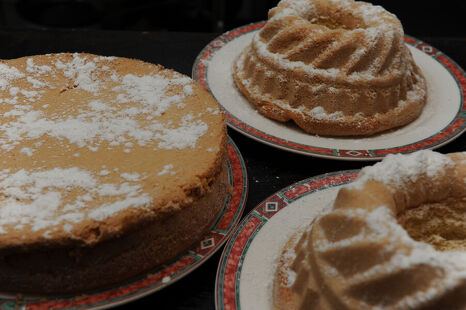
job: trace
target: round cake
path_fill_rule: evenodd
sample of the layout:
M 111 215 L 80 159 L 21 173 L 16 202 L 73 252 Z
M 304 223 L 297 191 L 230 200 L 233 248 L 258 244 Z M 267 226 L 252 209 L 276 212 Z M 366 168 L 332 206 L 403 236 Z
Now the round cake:
M 274 309 L 464 309 L 466 305 L 466 152 L 444 155 L 430 151 L 422 151 L 408 155 L 389 156 L 380 163 L 362 170 L 356 181 L 340 189 L 333 206 L 317 218 L 308 226 L 289 240 L 283 252 L 277 269 L 274 287 Z
M 261 114 L 269 118 L 283 122 L 291 120 L 308 133 L 334 136 L 369 135 L 407 124 L 419 116 L 425 103 L 427 95 L 425 79 L 404 42 L 404 33 L 401 23 L 396 17 L 379 6 L 374 6 L 368 3 L 349 0 L 334 1 L 328 0 L 283 0 L 269 12 L 269 20 L 237 58 L 234 65 L 234 78 L 239 89 Z
M 202 238 L 219 216 L 229 191 L 226 148 L 227 138 L 223 114 L 212 96 L 188 77 L 160 66 L 132 59 L 81 54 L 50 54 L 0 61 L 0 147 L 2 151 L 0 162 L 0 280 L 0 291 L 19 293 L 66 293 L 84 291 L 112 284 L 144 272 L 176 257 Z

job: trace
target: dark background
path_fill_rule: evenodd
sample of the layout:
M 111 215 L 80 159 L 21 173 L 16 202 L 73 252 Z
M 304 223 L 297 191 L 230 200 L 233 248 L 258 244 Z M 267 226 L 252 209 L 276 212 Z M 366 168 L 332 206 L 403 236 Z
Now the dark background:
M 221 32 L 249 23 L 266 19 L 268 10 L 277 4 L 278 0 L 0 0 L 0 28 L 32 29 L 49 28 L 73 28 L 119 30 L 154 31 Z M 466 10 L 466 1 L 460 0 L 427 1 L 415 0 L 371 0 L 372 3 L 384 6 L 388 10 L 397 15 L 404 25 L 406 34 L 421 37 L 466 37 L 466 23 L 464 17 Z

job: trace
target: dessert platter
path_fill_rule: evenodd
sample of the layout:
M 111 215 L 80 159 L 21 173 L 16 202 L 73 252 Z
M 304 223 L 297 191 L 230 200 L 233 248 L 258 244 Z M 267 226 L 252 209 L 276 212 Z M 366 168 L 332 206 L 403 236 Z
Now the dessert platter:
M 247 178 L 243 160 L 237 148 L 227 135 L 224 118 L 215 100 L 199 85 L 186 76 L 160 66 L 133 59 L 85 54 L 64 53 L 33 56 L 0 61 L 0 84 L 2 121 L 0 122 L 2 157 L 0 164 L 0 279 L 1 305 L 6 307 L 37 308 L 94 308 L 107 307 L 132 300 L 169 285 L 190 272 L 204 262 L 225 242 L 241 216 L 247 193 Z
M 464 220 L 466 204 L 466 152 L 443 155 L 429 150 L 406 155 L 389 155 L 381 162 L 361 170 L 330 173 L 301 181 L 276 193 L 265 200 L 246 216 L 224 250 L 217 274 L 216 295 L 216 309 L 339 309 L 343 307 L 351 309 L 389 308 L 394 309 L 418 309 L 428 307 L 435 309 L 463 308 L 466 303 L 466 259 L 464 239 Z
M 292 310 L 322 309 L 463 309 L 466 305 L 466 257 L 465 250 L 466 182 L 466 151 L 443 155 L 431 150 L 459 136 L 464 130 L 464 72 L 440 52 L 415 39 L 405 36 L 399 19 L 381 7 L 351 0 L 331 1 L 283 0 L 269 12 L 269 21 L 238 28 L 217 38 L 199 56 L 193 73 L 210 91 L 225 109 L 230 126 L 251 137 L 274 146 L 309 155 L 342 159 L 384 159 L 359 171 L 344 171 L 325 174 L 296 183 L 277 192 L 255 207 L 244 219 L 224 249 L 216 275 L 216 309 Z
M 59 53 L 0 60 L 0 304 L 0 309 L 94 309 L 118 306 L 163 289 L 192 272 L 225 244 L 216 274 L 215 305 L 217 309 L 275 310 L 312 309 L 441 309 L 466 308 L 466 151 L 460 139 L 449 146 L 461 148 L 444 155 L 433 150 L 458 138 L 466 129 L 466 74 L 452 59 L 428 44 L 406 35 L 398 18 L 381 7 L 355 0 L 281 0 L 269 13 L 268 21 L 243 26 L 219 36 L 201 51 L 192 68 L 193 79 L 162 66 L 130 58 L 101 56 L 87 53 Z M 242 219 L 248 192 L 248 178 L 245 163 L 233 140 L 227 134 L 227 125 L 255 141 L 234 134 L 240 144 L 245 143 L 253 171 L 265 170 L 254 176 L 254 197 L 259 199 L 298 179 L 307 178 L 272 194 Z M 145 301 L 166 307 L 186 292 L 195 299 L 200 278 L 193 277 L 194 285 L 181 283 Z M 362 163 L 339 163 L 296 156 L 288 152 L 336 160 L 383 160 L 360 170 L 328 171 L 362 167 Z M 258 141 L 283 150 L 280 162 L 273 168 Z M 216 260 L 204 267 L 213 267 L 200 286 L 212 299 Z M 167 291 L 165 304 L 159 297 Z
M 464 118 L 465 72 L 444 54 L 420 40 L 404 35 L 401 24 L 395 16 L 378 7 L 359 2 L 347 1 L 334 2 L 330 5 L 311 1 L 283 1 L 269 12 L 269 21 L 243 26 L 223 34 L 207 45 L 197 58 L 193 68 L 193 77 L 207 88 L 225 110 L 228 126 L 256 140 L 281 149 L 312 156 L 348 160 L 376 160 L 392 153 L 406 153 L 424 149 L 434 149 L 454 140 L 466 129 Z

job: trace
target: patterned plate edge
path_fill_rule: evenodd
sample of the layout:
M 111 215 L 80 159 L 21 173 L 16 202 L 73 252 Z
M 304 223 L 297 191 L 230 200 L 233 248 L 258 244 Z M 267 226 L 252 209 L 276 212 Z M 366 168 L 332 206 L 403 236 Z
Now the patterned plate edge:
M 349 170 L 324 174 L 303 180 L 293 184 L 281 190 L 270 196 L 255 207 L 240 223 L 223 250 L 217 271 L 215 290 L 215 305 L 217 310 L 240 310 L 239 295 L 239 283 L 241 272 L 242 264 L 248 249 L 254 238 L 267 221 L 281 210 L 286 207 L 291 203 L 302 197 L 327 188 L 346 184 L 354 180 L 357 176 L 359 170 Z
M 422 41 L 410 36 L 405 35 L 405 42 L 430 56 L 441 64 L 450 74 L 457 83 L 460 94 L 460 102 L 458 111 L 453 120 L 444 128 L 435 134 L 422 140 L 409 144 L 391 148 L 366 150 L 361 149 L 357 150 L 333 149 L 300 144 L 273 136 L 247 125 L 231 114 L 222 106 L 229 126 L 237 131 L 263 143 L 285 150 L 306 155 L 332 159 L 355 160 L 379 160 L 389 154 L 400 153 L 410 153 L 418 150 L 427 149 L 435 149 L 448 143 L 459 137 L 466 129 L 466 105 L 465 101 L 466 93 L 466 74 L 464 70 L 450 58 L 432 46 Z M 251 24 L 236 28 L 219 36 L 209 43 L 199 54 L 194 63 L 192 73 L 193 78 L 200 83 L 213 95 L 212 91 L 209 87 L 207 80 L 207 74 L 209 62 L 218 50 L 222 48 L 225 44 L 245 34 L 262 28 L 266 24 L 265 20 L 260 22 Z

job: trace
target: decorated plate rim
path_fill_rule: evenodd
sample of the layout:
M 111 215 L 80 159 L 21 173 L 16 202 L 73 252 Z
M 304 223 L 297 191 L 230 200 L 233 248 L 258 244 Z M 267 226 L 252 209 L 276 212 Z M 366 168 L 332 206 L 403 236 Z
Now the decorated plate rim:
M 232 114 L 219 102 L 224 111 L 228 126 L 233 129 L 255 140 L 280 149 L 305 155 L 330 159 L 349 160 L 380 160 L 389 154 L 400 153 L 409 153 L 424 149 L 435 149 L 451 142 L 462 134 L 466 129 L 466 73 L 460 66 L 446 55 L 434 47 L 416 38 L 405 35 L 405 43 L 416 48 L 442 65 L 455 81 L 459 91 L 460 102 L 458 111 L 453 119 L 441 130 L 429 137 L 407 144 L 389 148 L 371 149 L 355 149 L 351 150 L 341 149 L 334 149 L 298 143 L 274 136 L 247 124 Z M 192 78 L 202 84 L 210 93 L 214 95 L 209 86 L 207 74 L 210 59 L 229 42 L 251 32 L 257 31 L 265 25 L 266 21 L 262 21 L 238 27 L 219 36 L 206 45 L 198 55 L 193 65 Z
M 197 244 L 161 269 L 157 268 L 120 284 L 105 289 L 65 296 L 17 296 L 11 293 L 5 294 L 0 293 L 0 309 L 42 309 L 46 308 L 61 309 L 103 309 L 118 306 L 138 299 L 160 290 L 172 284 L 192 272 L 211 257 L 229 238 L 233 233 L 241 218 L 246 202 L 248 190 L 248 181 L 245 163 L 239 150 L 231 138 L 228 138 L 228 171 L 230 184 L 233 188 L 232 193 L 225 202 L 223 210 L 210 232 Z
M 215 304 L 216 310 L 241 310 L 239 292 L 241 271 L 243 263 L 250 245 L 255 237 L 262 228 L 271 218 L 292 203 L 301 198 L 319 191 L 323 191 L 330 188 L 337 187 L 350 183 L 356 178 L 360 170 L 345 170 L 318 175 L 292 184 L 276 192 L 268 197 L 251 210 L 243 219 L 234 232 L 225 246 L 220 259 L 217 271 L 215 287 Z M 246 238 L 241 240 L 238 238 L 245 231 L 247 235 Z

